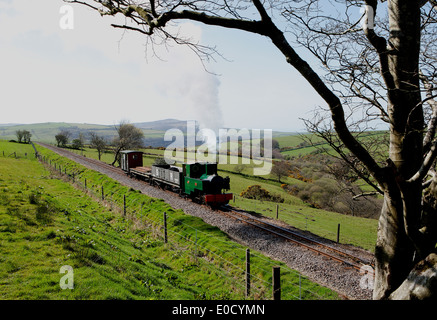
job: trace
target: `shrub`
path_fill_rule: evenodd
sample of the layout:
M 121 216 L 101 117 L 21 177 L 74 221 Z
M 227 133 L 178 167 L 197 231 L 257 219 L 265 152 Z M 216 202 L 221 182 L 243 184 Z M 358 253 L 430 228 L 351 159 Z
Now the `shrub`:
M 248 199 L 252 199 L 268 201 L 280 202 L 280 203 L 284 202 L 284 200 L 281 196 L 277 195 L 273 195 L 259 185 L 253 185 L 251 186 L 250 186 L 240 193 L 240 196 Z
M 53 207 L 48 203 L 44 201 L 44 202 L 38 204 L 36 210 L 36 220 L 43 224 L 50 224 L 52 223 L 54 219 L 53 215 L 55 211 Z
M 166 158 L 161 157 L 157 157 L 159 158 L 156 158 L 153 164 L 154 165 L 166 165 L 167 163 L 165 159 Z
M 33 193 L 29 194 L 29 203 L 32 204 L 38 204 L 39 202 L 40 197 L 39 194 L 31 192 Z

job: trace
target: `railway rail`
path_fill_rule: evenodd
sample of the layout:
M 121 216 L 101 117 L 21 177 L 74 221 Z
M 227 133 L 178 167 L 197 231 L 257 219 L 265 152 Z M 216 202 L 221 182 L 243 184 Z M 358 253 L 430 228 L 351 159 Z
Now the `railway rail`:
M 360 271 L 363 265 L 373 265 L 370 261 L 364 260 L 349 253 L 317 240 L 313 239 L 295 231 L 270 223 L 252 216 L 243 210 L 238 210 L 228 205 L 223 205 L 215 211 L 259 229 L 305 248 L 329 259 L 346 265 L 347 266 Z M 43 143 L 37 143 L 41 146 L 46 147 L 54 151 L 60 151 L 64 154 L 68 153 L 69 157 L 74 160 L 74 159 L 88 162 L 106 169 L 110 171 L 121 175 L 125 175 L 124 171 L 111 165 L 110 165 L 98 160 L 78 155 L 68 150 L 62 149 Z M 171 192 L 166 190 L 164 191 Z
M 338 262 L 343 263 L 360 271 L 363 265 L 372 265 L 370 261 L 365 260 L 329 245 L 316 240 L 294 231 L 288 229 L 262 220 L 249 215 L 244 210 L 237 210 L 229 206 L 223 206 L 221 212 L 222 213 L 237 220 L 263 230 L 269 233 L 301 246 L 316 253 Z
M 84 160 L 88 162 L 104 168 L 110 171 L 121 174 L 125 173 L 119 168 L 113 166 L 97 159 L 89 158 L 77 154 L 68 150 L 63 149 L 44 143 L 40 142 L 36 143 L 55 152 L 61 151 L 64 153 L 68 153 L 71 159 L 80 159 L 81 161 L 85 161 Z

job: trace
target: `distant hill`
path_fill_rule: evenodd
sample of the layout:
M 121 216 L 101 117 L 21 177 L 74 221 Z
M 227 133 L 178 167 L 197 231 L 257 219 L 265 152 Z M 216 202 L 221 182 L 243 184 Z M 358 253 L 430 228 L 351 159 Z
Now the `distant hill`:
M 0 126 L 5 127 L 12 126 L 16 126 L 21 124 L 15 123 L 8 123 L 6 124 L 0 124 Z
M 108 138 L 113 136 L 116 132 L 113 126 L 109 126 L 93 124 L 64 123 L 65 122 L 58 123 L 51 122 L 47 123 L 27 124 L 21 124 L 9 126 L 0 124 L 0 139 L 10 140 L 11 139 L 16 139 L 15 131 L 20 130 L 27 130 L 31 132 L 33 141 L 50 142 L 54 142 L 55 140 L 54 136 L 61 130 L 68 130 L 71 134 L 72 139 L 77 138 L 80 132 L 85 134 L 88 132 L 93 131 Z
M 33 141 L 39 141 L 49 143 L 55 143 L 55 135 L 62 130 L 68 130 L 71 134 L 71 139 L 74 139 L 78 137 L 80 133 L 84 134 L 87 139 L 89 132 L 94 132 L 111 141 L 116 134 L 116 130 L 114 125 L 85 124 L 58 122 L 49 122 L 47 123 L 25 124 L 0 124 L 0 139 L 7 140 L 16 139 L 16 134 L 14 133 L 18 130 L 27 130 L 31 132 Z M 186 130 L 186 121 L 184 121 L 173 119 L 164 119 L 166 120 L 153 121 L 149 122 L 133 123 L 136 127 L 142 129 L 145 135 L 145 145 L 155 147 L 168 145 L 171 142 L 165 142 L 163 139 L 165 133 L 168 129 L 177 128 L 185 132 Z
M 179 129 L 183 131 L 184 132 L 186 131 L 187 121 L 183 121 L 175 119 L 167 119 L 163 120 L 153 121 L 150 122 L 134 123 L 135 126 L 144 130 L 151 130 L 166 131 L 173 128 Z
M 110 141 L 111 141 L 116 134 L 116 130 L 114 125 L 105 125 L 81 123 L 47 122 L 48 123 L 25 124 L 0 124 L 0 139 L 7 140 L 16 139 L 16 130 L 27 130 L 31 132 L 33 141 L 39 141 L 49 143 L 55 143 L 55 135 L 62 130 L 68 130 L 71 134 L 71 139 L 77 138 L 81 132 L 87 139 L 90 132 L 94 132 Z M 145 146 L 160 147 L 170 145 L 171 141 L 164 141 L 164 135 L 167 130 L 174 128 L 178 129 L 185 133 L 187 129 L 187 121 L 172 119 L 165 119 L 156 121 L 134 123 L 132 124 L 143 130 L 145 137 L 144 142 Z M 278 132 L 273 132 L 274 137 L 294 135 L 294 133 Z M 200 144 L 203 142 L 197 142 Z

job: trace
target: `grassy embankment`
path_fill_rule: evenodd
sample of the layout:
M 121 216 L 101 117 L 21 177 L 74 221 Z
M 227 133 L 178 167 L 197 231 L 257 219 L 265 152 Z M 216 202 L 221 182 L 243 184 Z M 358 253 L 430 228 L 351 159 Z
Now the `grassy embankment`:
M 0 141 L 0 263 L 0 299 L 244 299 L 244 267 L 245 247 L 230 241 L 226 235 L 218 229 L 205 224 L 200 219 L 186 215 L 181 210 L 173 210 L 161 200 L 153 199 L 121 185 L 106 176 L 94 172 L 44 149 L 41 153 L 70 174 L 75 172 L 75 184 L 61 179 L 59 175 L 32 158 L 33 151 L 30 146 Z M 294 299 L 299 296 L 299 274 L 284 265 L 253 251 L 251 265 L 253 286 L 251 298 L 266 299 L 271 298 L 271 265 L 281 265 L 282 292 L 283 299 Z M 332 292 L 302 278 L 302 299 L 337 298 Z M 72 265 L 74 273 L 74 289 L 60 289 L 60 268 L 65 265 Z M 162 214 L 165 210 L 168 214 L 169 243 L 164 243 L 162 235 Z M 109 199 L 120 206 L 123 195 L 127 197 L 128 211 L 126 216 L 115 206 L 108 206 Z M 105 188 L 106 206 L 96 200 L 102 184 Z M 86 177 L 88 190 L 84 192 L 79 185 Z M 7 156 L 16 151 L 20 159 Z M 23 157 L 26 151 L 27 159 Z

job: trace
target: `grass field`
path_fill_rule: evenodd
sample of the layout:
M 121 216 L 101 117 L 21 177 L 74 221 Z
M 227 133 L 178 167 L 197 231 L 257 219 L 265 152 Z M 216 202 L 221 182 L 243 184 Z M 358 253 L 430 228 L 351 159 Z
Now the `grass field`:
M 244 264 L 246 248 L 233 242 L 221 231 L 204 223 L 201 219 L 186 215 L 181 210 L 174 210 L 161 200 L 151 198 L 121 185 L 108 177 L 87 169 L 40 147 L 40 152 L 68 172 L 76 172 L 74 185 L 37 161 L 30 155 L 33 151 L 30 146 L 0 141 L 0 252 L 0 299 L 244 299 Z M 336 294 L 301 277 L 302 288 L 299 292 L 299 273 L 252 250 L 251 267 L 253 278 L 253 289 L 251 299 L 271 299 L 271 265 L 281 265 L 282 299 L 288 299 L 303 299 L 337 299 Z M 74 273 L 74 289 L 60 289 L 60 282 L 65 274 L 60 273 L 61 266 L 70 265 Z M 163 241 L 162 219 L 164 211 L 168 213 L 168 227 L 169 244 Z M 124 194 L 129 208 L 125 217 L 119 210 Z M 97 201 L 101 185 L 105 187 L 105 203 Z M 88 182 L 87 191 L 82 190 L 80 183 L 85 177 Z M 15 153 L 18 157 L 8 155 Z

